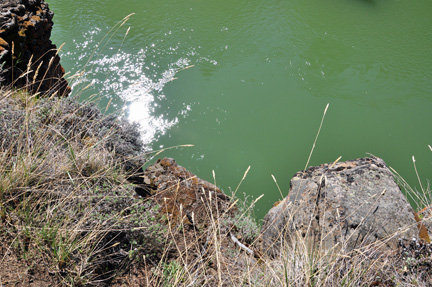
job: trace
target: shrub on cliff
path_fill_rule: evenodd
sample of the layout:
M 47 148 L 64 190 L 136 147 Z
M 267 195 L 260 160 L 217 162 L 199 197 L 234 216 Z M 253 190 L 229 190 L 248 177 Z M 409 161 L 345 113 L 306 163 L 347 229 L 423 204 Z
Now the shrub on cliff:
M 0 239 L 2 243 L 0 247 L 1 284 L 25 283 L 29 279 L 42 285 L 46 282 L 64 285 L 86 285 L 104 281 L 131 261 L 134 250 L 141 249 L 141 253 L 158 259 L 163 251 L 163 226 L 159 223 L 158 207 L 135 196 L 134 186 L 126 180 L 131 170 L 140 169 L 145 162 L 139 135 L 134 126 L 110 116 L 106 117 L 91 105 L 78 103 L 70 99 L 38 99 L 24 91 L 0 89 Z

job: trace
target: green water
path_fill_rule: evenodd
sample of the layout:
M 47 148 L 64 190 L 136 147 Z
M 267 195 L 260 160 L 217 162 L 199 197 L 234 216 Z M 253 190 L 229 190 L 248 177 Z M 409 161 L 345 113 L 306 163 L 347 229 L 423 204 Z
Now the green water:
M 275 175 L 284 197 L 289 189 L 289 181 L 293 174 L 305 167 L 326 103 L 330 106 L 310 164 L 314 165 L 333 161 L 340 156 L 345 160 L 362 157 L 369 153 L 382 157 L 414 186 L 418 186 L 411 159 L 415 154 L 417 167 L 424 182 L 432 175 L 432 153 L 428 147 L 432 142 L 431 124 L 432 120 L 432 2 L 427 0 L 412 1 L 396 0 L 334 0 L 202 1 L 75 0 L 50 0 L 50 7 L 55 13 L 52 39 L 58 45 L 65 42 L 62 52 L 62 65 L 72 74 L 86 67 L 84 77 L 87 82 L 93 81 L 93 87 L 82 92 L 83 84 L 74 86 L 74 94 L 85 98 L 95 93 L 101 96 L 100 105 L 104 110 L 110 100 L 109 112 L 117 112 L 141 124 L 143 140 L 155 149 L 193 143 L 194 147 L 166 151 L 159 156 L 170 156 L 199 176 L 213 182 L 213 169 L 217 184 L 228 193 L 236 188 L 248 166 L 252 168 L 238 192 L 255 198 L 264 193 L 256 208 L 256 215 L 261 218 L 281 195 L 271 176 Z M 135 12 L 124 25 L 109 32 L 121 19 Z

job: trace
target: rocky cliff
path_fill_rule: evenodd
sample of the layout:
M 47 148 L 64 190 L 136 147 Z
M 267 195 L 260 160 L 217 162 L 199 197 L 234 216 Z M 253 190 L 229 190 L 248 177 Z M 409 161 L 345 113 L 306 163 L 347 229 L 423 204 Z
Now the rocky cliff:
M 53 24 L 53 13 L 48 9 L 48 4 L 41 0 L 10 0 L 8 1 L 1 1 L 0 6 L 0 85 L 7 86 L 24 87 L 33 93 L 47 94 L 48 96 L 56 93 L 59 96 L 66 96 L 70 91 L 67 82 L 63 77 L 65 73 L 61 65 L 56 46 L 51 42 L 50 37 Z

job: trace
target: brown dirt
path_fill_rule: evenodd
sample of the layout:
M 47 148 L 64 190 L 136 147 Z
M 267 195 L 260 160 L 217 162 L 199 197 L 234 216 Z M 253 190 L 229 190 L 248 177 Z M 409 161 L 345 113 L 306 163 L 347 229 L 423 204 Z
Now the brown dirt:
M 16 253 L 4 246 L 0 246 L 0 286 L 24 286 L 35 287 L 56 286 L 60 285 L 60 282 L 54 274 L 49 272 L 49 268 L 40 260 L 35 261 L 31 260 L 26 260 L 18 257 Z

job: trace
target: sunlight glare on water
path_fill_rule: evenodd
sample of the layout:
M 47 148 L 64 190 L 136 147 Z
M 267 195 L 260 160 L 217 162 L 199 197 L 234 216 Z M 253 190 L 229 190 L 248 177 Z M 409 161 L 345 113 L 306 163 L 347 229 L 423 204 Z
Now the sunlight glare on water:
M 113 105 L 113 109 L 121 109 L 126 117 L 132 122 L 139 123 L 143 141 L 147 146 L 153 142 L 167 130 L 179 121 L 178 116 L 168 117 L 162 113 L 156 113 L 155 109 L 159 106 L 158 102 L 167 100 L 162 90 L 168 82 L 173 81 L 176 73 L 190 65 L 190 61 L 186 58 L 180 58 L 175 62 L 170 64 L 166 70 L 160 71 L 160 67 L 155 61 L 148 62 L 147 58 L 158 51 L 155 44 L 140 50 L 134 55 L 124 52 L 120 48 L 115 51 L 112 47 L 108 48 L 108 52 L 98 50 L 100 35 L 102 29 L 96 28 L 83 36 L 88 40 L 81 42 L 73 41 L 75 49 L 63 55 L 64 59 L 76 59 L 76 64 L 78 68 L 83 61 L 89 60 L 79 81 L 73 84 L 72 88 L 80 89 L 82 82 L 91 82 L 93 87 L 97 87 L 99 93 L 106 98 L 118 97 Z M 186 105 L 178 114 L 184 117 L 191 109 L 191 105 Z M 91 57 L 92 53 L 98 53 L 97 57 Z

